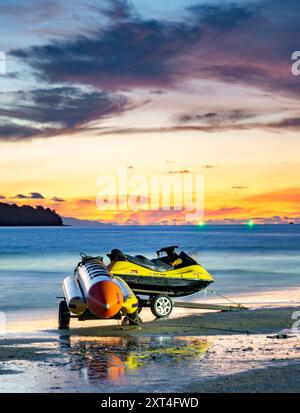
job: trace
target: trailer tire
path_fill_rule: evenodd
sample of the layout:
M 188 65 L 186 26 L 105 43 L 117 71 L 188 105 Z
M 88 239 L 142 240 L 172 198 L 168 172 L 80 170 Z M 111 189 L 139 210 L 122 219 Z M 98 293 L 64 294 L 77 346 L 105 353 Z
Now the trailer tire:
M 59 303 L 58 322 L 58 328 L 61 329 L 68 329 L 70 324 L 70 313 L 69 309 L 65 300 L 64 300 Z
M 159 295 L 152 298 L 150 305 L 151 310 L 153 314 L 156 318 L 163 318 L 168 317 L 171 313 L 173 309 L 173 305 L 172 301 L 168 296 L 164 295 Z

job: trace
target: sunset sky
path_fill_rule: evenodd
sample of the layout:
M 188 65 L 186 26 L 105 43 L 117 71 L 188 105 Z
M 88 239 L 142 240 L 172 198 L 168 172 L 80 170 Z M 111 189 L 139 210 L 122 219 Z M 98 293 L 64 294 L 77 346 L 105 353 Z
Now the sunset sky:
M 116 175 L 120 167 L 127 169 L 129 176 L 136 174 L 144 175 L 203 174 L 205 184 L 205 221 L 225 223 L 244 222 L 251 217 L 260 223 L 300 222 L 300 77 L 292 74 L 292 53 L 300 48 L 299 24 L 300 18 L 300 2 L 296 0 L 221 0 L 110 1 L 0 0 L 0 50 L 7 54 L 7 75 L 0 77 L 0 202 L 49 206 L 65 217 L 122 223 L 158 224 L 163 223 L 185 224 L 184 211 L 99 211 L 96 206 L 97 178 L 103 175 Z

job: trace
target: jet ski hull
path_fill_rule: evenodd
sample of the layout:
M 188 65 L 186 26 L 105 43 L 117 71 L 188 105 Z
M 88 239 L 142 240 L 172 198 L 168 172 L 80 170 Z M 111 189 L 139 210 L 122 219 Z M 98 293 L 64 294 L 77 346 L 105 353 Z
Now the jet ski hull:
M 154 276 L 143 276 L 120 274 L 119 276 L 126 281 L 134 293 L 139 294 L 151 295 L 160 294 L 166 294 L 175 297 L 180 297 L 190 295 L 200 291 L 206 288 L 212 281 L 205 281 L 197 279 L 193 280 L 194 279 L 174 278 L 165 278 Z

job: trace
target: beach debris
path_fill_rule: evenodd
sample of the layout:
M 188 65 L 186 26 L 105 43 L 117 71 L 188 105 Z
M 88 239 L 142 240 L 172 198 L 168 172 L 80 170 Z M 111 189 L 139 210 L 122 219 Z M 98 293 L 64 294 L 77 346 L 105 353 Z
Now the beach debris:
M 243 349 L 244 352 L 249 351 L 253 351 L 254 349 L 254 348 L 250 346 Z
M 290 336 L 286 334 L 276 334 L 278 335 L 271 336 L 267 336 L 267 338 L 276 339 L 286 339 L 291 338 L 296 336 Z

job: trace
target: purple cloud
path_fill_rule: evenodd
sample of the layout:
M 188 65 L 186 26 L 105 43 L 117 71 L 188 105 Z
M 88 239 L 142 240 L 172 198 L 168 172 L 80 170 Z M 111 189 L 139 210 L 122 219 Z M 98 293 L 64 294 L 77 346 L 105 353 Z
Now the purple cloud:
M 0 138 L 20 140 L 38 136 L 53 136 L 68 132 L 72 133 L 76 131 L 81 130 L 91 121 L 104 119 L 121 113 L 134 107 L 134 106 L 128 98 L 120 94 L 103 92 L 92 90 L 84 90 L 74 87 L 55 87 L 57 88 L 38 89 L 27 91 L 10 92 L 6 93 L 6 97 L 10 99 L 10 103 L 0 108 L 0 116 L 8 120 L 0 122 Z M 20 124 L 19 121 L 23 121 L 30 122 L 30 124 Z M 30 126 L 33 122 L 36 126 Z
M 217 4 L 211 5 L 203 3 L 190 7 L 183 12 L 181 20 L 146 19 L 138 15 L 128 2 L 117 1 L 104 12 L 108 20 L 107 24 L 96 27 L 93 33 L 61 41 L 53 41 L 45 45 L 10 51 L 12 55 L 21 59 L 33 68 L 40 79 L 49 82 L 71 82 L 109 90 L 120 90 L 124 88 L 149 87 L 170 88 L 187 79 L 213 79 L 256 86 L 261 89 L 299 96 L 300 90 L 300 82 L 291 73 L 291 53 L 299 48 L 298 41 L 298 22 L 300 15 L 300 3 L 294 0 L 265 0 L 258 2 Z

